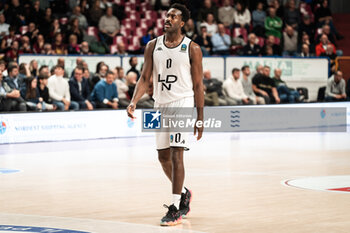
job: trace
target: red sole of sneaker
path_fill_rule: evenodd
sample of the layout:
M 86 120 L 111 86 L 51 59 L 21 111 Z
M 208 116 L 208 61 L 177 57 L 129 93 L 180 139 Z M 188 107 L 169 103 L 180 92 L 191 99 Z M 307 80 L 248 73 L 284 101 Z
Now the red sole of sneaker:
M 161 221 L 160 226 L 174 226 L 182 223 L 182 218 L 180 218 L 180 219 L 174 222 L 162 222 Z

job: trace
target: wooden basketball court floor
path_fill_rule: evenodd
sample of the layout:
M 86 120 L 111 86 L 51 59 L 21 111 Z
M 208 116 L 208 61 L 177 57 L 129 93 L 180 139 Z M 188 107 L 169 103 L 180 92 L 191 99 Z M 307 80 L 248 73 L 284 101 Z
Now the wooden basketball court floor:
M 201 141 L 192 140 L 191 150 L 185 153 L 186 180 L 185 185 L 193 190 L 192 210 L 188 219 L 176 227 L 159 227 L 159 221 L 166 211 L 161 205 L 171 203 L 171 187 L 157 160 L 153 137 L 144 137 L 116 139 L 0 145 L 0 168 L 21 170 L 14 173 L 0 173 L 0 232 L 13 232 L 12 228 L 2 225 L 56 228 L 65 230 L 34 231 L 37 232 L 73 232 L 77 231 L 107 233 L 124 232 L 128 233 L 141 232 L 273 232 L 298 232 L 309 233 L 350 232 L 350 192 L 330 192 L 298 188 L 285 185 L 285 181 L 309 177 L 346 176 L 350 173 L 350 136 L 349 129 L 347 133 L 206 133 Z

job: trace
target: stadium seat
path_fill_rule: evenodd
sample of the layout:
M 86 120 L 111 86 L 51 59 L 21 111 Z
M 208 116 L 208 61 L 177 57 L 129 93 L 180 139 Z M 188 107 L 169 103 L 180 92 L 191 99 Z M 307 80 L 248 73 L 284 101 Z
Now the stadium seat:
M 159 28 L 163 28 L 164 26 L 164 19 L 162 18 L 158 18 L 156 22 L 156 25 L 155 26 Z
M 114 44 L 110 46 L 110 53 L 112 54 L 116 54 L 118 51 L 117 46 L 118 45 Z
M 113 44 L 117 45 L 118 43 L 122 42 L 126 45 L 128 45 L 128 42 L 127 37 L 121 36 L 116 36 L 115 38 L 114 36 Z
M 163 34 L 163 27 L 159 28 L 160 27 L 155 27 L 154 30 L 154 34 L 157 36 L 159 36 Z
M 140 20 L 140 24 L 139 26 L 143 28 L 146 28 L 147 29 L 152 26 L 153 23 L 152 20 L 143 18 Z
M 138 27 L 137 29 L 136 27 L 136 31 L 135 35 L 140 38 L 144 36 L 145 34 L 146 36 L 147 30 L 146 28 Z
M 264 45 L 264 43 L 265 39 L 262 37 L 257 37 L 257 44 L 261 47 L 265 46 Z
M 233 36 L 236 37 L 242 37 L 246 43 L 248 39 L 247 30 L 244 28 L 236 27 L 238 28 L 234 28 L 234 32 Z
M 24 25 L 25 26 L 21 26 L 19 29 L 20 33 L 23 35 L 28 32 L 28 26 Z
M 124 0 L 114 0 L 114 2 L 115 4 L 124 6 L 125 4 Z
M 120 31 L 121 34 L 127 37 L 131 35 L 132 33 L 131 34 L 131 29 L 130 28 L 126 28 L 126 27 L 122 25 Z
M 149 10 L 151 10 L 151 8 L 150 4 L 146 2 L 142 2 L 140 6 L 140 8 L 141 12 L 145 12 Z
M 157 16 L 157 12 L 149 10 L 145 12 L 145 18 L 147 19 L 154 20 L 158 18 Z
M 129 40 L 128 50 L 131 51 L 135 51 L 140 49 L 141 48 L 140 44 L 140 40 L 139 37 L 135 36 L 134 37 L 130 37 Z
M 136 21 L 129 18 L 126 19 L 125 18 L 122 22 L 122 26 L 123 25 L 127 28 L 132 29 L 130 30 L 135 30 L 136 26 Z
M 136 10 L 136 4 L 130 2 L 126 2 L 125 5 L 125 12 L 130 12 L 128 11 Z
M 98 35 L 98 31 L 97 27 L 91 26 L 90 25 L 87 29 L 87 33 L 89 36 L 93 36 L 98 39 L 99 38 Z
M 126 18 L 128 18 L 135 21 L 136 23 L 140 21 L 140 15 L 137 11 L 133 10 L 132 11 L 126 12 Z

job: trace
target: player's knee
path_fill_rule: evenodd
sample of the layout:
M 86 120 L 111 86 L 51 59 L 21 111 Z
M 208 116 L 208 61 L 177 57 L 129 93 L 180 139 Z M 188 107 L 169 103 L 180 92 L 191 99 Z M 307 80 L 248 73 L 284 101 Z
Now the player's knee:
M 160 163 L 166 163 L 171 161 L 170 157 L 170 153 L 169 149 L 162 151 L 158 151 L 158 159 Z

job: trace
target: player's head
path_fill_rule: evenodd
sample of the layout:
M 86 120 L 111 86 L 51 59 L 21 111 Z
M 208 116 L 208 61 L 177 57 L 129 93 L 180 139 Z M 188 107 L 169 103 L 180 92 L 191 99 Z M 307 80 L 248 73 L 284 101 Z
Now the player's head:
M 188 9 L 184 5 L 176 3 L 172 5 L 171 6 L 167 13 L 164 26 L 164 31 L 167 32 L 175 32 L 182 29 L 190 17 L 190 13 Z

